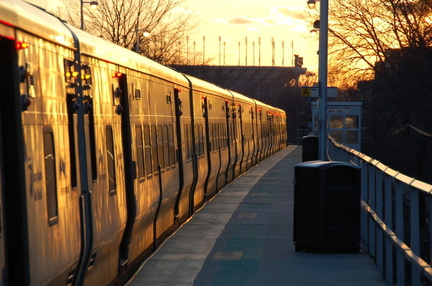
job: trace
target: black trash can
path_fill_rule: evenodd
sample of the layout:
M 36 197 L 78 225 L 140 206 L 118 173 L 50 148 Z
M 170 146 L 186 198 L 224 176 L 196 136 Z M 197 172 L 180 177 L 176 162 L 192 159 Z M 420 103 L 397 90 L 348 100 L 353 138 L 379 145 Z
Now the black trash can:
M 298 164 L 295 168 L 294 211 L 294 242 L 296 251 L 321 252 L 359 252 L 360 248 L 360 185 L 361 179 L 359 167 L 345 162 L 311 161 Z
M 319 158 L 319 151 L 318 140 L 319 142 L 318 136 L 312 135 L 307 135 L 302 138 L 302 162 L 309 161 L 318 160 Z

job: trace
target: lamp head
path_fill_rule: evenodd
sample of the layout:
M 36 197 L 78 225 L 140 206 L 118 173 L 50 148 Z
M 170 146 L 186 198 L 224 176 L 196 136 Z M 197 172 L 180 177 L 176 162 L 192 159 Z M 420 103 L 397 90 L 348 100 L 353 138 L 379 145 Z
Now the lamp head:
M 308 0 L 307 2 L 308 8 L 313 9 L 315 8 L 316 4 L 316 0 Z

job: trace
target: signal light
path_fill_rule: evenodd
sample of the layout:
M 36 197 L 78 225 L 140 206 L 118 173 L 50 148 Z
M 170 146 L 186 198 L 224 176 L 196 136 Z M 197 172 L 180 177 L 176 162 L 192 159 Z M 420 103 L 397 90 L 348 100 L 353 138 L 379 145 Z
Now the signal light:
M 24 42 L 16 42 L 16 48 L 17 50 L 26 49 L 29 47 L 28 43 Z
M 112 77 L 114 78 L 118 78 L 122 76 L 122 73 L 120 72 L 117 72 L 113 73 Z

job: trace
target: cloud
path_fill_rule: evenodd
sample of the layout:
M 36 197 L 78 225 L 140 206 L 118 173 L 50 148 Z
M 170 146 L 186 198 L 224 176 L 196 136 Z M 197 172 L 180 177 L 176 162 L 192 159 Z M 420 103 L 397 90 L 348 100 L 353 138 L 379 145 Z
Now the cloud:
M 242 16 L 237 16 L 223 19 L 215 20 L 216 23 L 219 23 L 235 25 L 276 25 L 280 24 L 287 25 L 294 25 L 307 19 L 308 15 L 304 8 L 288 7 L 273 7 L 270 11 L 268 16 L 266 16 L 259 18 L 253 18 Z
M 274 17 L 268 17 L 265 19 L 265 23 L 269 25 L 273 25 L 278 24 L 280 23 L 279 19 L 278 19 Z
M 222 20 L 220 21 L 230 24 L 239 25 L 248 24 L 255 24 L 260 23 L 263 21 L 260 19 L 248 18 L 246 17 L 238 16 L 236 17 L 230 18 Z

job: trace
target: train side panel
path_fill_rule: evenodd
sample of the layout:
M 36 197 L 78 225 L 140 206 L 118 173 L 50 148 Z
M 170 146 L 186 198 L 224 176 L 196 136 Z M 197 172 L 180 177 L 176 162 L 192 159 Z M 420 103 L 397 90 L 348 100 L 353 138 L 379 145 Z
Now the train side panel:
M 256 135 L 256 130 L 255 126 L 256 116 L 255 112 L 256 106 L 255 101 L 240 94 L 233 91 L 235 103 L 237 107 L 238 111 L 238 117 L 240 121 L 241 125 L 240 132 L 241 132 L 240 139 L 242 147 L 242 154 L 241 159 L 238 164 L 239 166 L 240 172 L 244 172 L 254 165 L 257 146 L 255 139 Z
M 82 57 L 83 74 L 88 75 L 89 79 L 83 81 L 83 86 L 87 85 L 92 88 L 84 90 L 84 97 L 87 102 L 82 108 L 86 108 L 84 118 L 87 153 L 87 164 L 89 187 L 91 191 L 91 214 L 92 224 L 92 247 L 85 277 L 85 283 L 91 284 L 98 283 L 107 284 L 116 279 L 119 259 L 118 251 L 122 235 L 126 222 L 125 173 L 123 141 L 124 137 L 122 130 L 122 118 L 118 113 L 121 102 L 116 93 L 122 84 L 118 79 L 111 76 L 117 69 L 114 65 L 86 56 Z
M 151 79 L 149 83 L 149 105 L 151 109 L 151 122 L 154 122 L 153 131 L 156 131 L 157 140 L 157 158 L 158 162 L 155 176 L 159 176 L 159 186 L 161 194 L 159 207 L 155 224 L 156 236 L 157 243 L 165 239 L 173 230 L 175 220 L 174 213 L 174 208 L 179 189 L 179 169 L 178 162 L 175 161 L 175 154 L 174 150 L 178 149 L 175 141 L 171 139 L 171 145 L 167 139 L 176 137 L 175 123 L 175 113 L 174 90 L 173 84 L 160 79 Z
M 211 197 L 221 188 L 226 185 L 227 179 L 227 171 L 229 167 L 230 160 L 229 155 L 230 153 L 228 141 L 229 128 L 227 118 L 228 113 L 227 106 L 232 97 L 228 91 L 191 76 L 187 76 L 191 82 L 194 95 L 194 110 L 196 123 L 194 127 L 198 138 L 203 138 L 205 142 L 205 150 L 200 151 L 202 155 L 198 155 L 198 174 L 201 179 L 205 176 L 204 184 L 202 189 L 202 180 L 198 179 L 197 189 L 195 191 L 195 197 L 194 201 L 198 202 L 202 200 L 200 197 L 203 190 L 205 200 Z M 205 175 L 204 164 L 207 163 L 207 174 Z M 203 148 L 199 146 L 196 146 L 197 151 Z
M 130 125 L 132 138 L 131 140 L 132 148 L 132 160 L 135 166 L 135 181 L 133 191 L 129 190 L 134 200 L 131 201 L 128 208 L 128 221 L 130 229 L 128 234 L 123 239 L 121 254 L 121 266 L 124 266 L 139 258 L 140 256 L 147 255 L 153 251 L 155 237 L 154 224 L 160 199 L 160 193 L 159 178 L 155 175 L 157 171 L 154 164 L 152 163 L 153 157 L 157 158 L 157 147 L 151 139 L 152 135 L 155 131 L 156 122 L 153 122 L 150 116 L 149 95 L 149 75 L 138 72 L 129 71 L 128 75 L 130 92 L 129 90 Z
M 73 168 L 71 161 L 76 147 L 71 139 L 74 128 L 72 117 L 68 115 L 68 105 L 64 80 L 64 58 L 72 55 L 73 51 L 58 44 L 21 32 L 17 32 L 16 36 L 19 42 L 27 42 L 28 48 L 18 50 L 18 64 L 21 74 L 20 93 L 26 104 L 22 113 L 22 128 L 25 153 L 25 173 L 27 217 L 27 225 L 22 225 L 22 235 L 28 235 L 28 244 L 29 254 L 28 261 L 30 270 L 29 279 L 32 285 L 50 284 L 54 285 L 63 284 L 73 278 L 77 267 L 80 249 L 79 189 L 72 178 Z
M 286 143 L 286 115 L 283 111 L 193 77 L 181 74 L 130 51 L 71 27 L 43 11 L 21 1 L 3 0 L 0 4 L 0 80 L 2 84 L 0 114 L 0 221 L 0 264 L 4 268 L 0 278 L 3 284 L 36 285 L 114 285 L 124 283 L 147 257 L 182 223 L 229 182 L 264 158 L 283 148 Z

